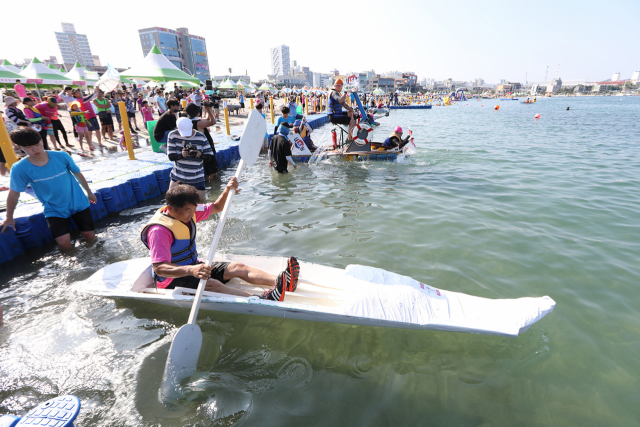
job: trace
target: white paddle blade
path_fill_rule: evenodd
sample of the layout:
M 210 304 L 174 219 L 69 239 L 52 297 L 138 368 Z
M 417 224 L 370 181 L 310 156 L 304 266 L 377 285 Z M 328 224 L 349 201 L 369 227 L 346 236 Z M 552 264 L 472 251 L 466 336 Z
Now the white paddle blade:
M 171 345 L 166 363 L 163 381 L 160 391 L 160 401 L 164 403 L 174 401 L 181 397 L 181 391 L 180 382 L 195 373 L 202 343 L 202 334 L 200 328 L 194 324 L 186 324 L 180 328 L 174 337 Z
M 239 144 L 239 149 L 240 155 L 247 165 L 252 165 L 257 161 L 260 149 L 264 140 L 266 132 L 266 121 L 257 110 L 252 110 L 245 124 L 245 128 Z

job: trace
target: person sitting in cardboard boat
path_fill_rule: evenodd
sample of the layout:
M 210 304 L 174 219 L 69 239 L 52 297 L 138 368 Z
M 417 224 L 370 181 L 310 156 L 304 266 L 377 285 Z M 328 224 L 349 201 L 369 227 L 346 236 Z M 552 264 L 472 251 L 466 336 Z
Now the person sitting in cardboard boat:
M 412 132 L 410 129 L 408 136 L 404 139 L 402 139 L 403 131 L 401 127 L 397 126 L 394 131 L 389 137 L 385 139 L 381 146 L 376 147 L 377 150 L 390 150 L 396 148 L 402 148 L 411 141 L 412 137 Z
M 237 277 L 249 283 L 272 288 L 266 290 L 260 295 L 254 295 L 263 299 L 283 301 L 286 292 L 296 291 L 300 270 L 299 263 L 295 257 L 289 258 L 286 269 L 276 276 L 267 273 L 259 269 L 235 262 L 215 262 L 210 266 L 199 261 L 196 246 L 196 224 L 200 221 L 208 219 L 211 215 L 222 211 L 228 195 L 230 191 L 238 191 L 238 180 L 233 176 L 221 195 L 214 203 L 200 204 L 200 197 L 196 188 L 189 185 L 178 185 L 168 190 L 165 197 L 167 205 L 156 212 L 142 230 L 141 240 L 150 251 L 154 283 L 158 288 L 173 289 L 177 287 L 197 289 L 201 279 L 207 279 L 205 291 L 248 297 L 255 296 L 239 289 L 226 285 L 230 280 Z

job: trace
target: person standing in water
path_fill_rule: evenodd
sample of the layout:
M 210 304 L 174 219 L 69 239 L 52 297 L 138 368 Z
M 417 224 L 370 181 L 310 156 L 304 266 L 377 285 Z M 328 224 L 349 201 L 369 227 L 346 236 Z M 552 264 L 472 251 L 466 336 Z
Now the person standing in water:
M 92 192 L 85 178 L 69 154 L 65 152 L 45 151 L 40 134 L 31 128 L 21 127 L 11 133 L 11 140 L 27 154 L 26 158 L 13 165 L 11 169 L 10 187 L 6 207 L 6 218 L 0 225 L 0 232 L 4 232 L 8 226 L 17 227 L 13 215 L 21 193 L 30 185 L 36 196 L 43 203 L 45 217 L 52 235 L 61 250 L 68 250 L 72 248 L 70 234 L 71 218 L 76 224 L 84 239 L 89 241 L 95 239 L 95 229 L 89 205 L 97 203 L 97 198 Z M 86 196 L 82 189 L 86 190 Z

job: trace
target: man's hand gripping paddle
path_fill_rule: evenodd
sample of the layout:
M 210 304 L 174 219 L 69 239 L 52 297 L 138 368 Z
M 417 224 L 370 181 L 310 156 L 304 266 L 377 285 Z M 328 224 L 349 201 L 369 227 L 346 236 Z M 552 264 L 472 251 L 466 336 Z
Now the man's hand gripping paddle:
M 180 382 L 195 373 L 202 343 L 202 333 L 196 322 L 202 295 L 207 279 L 202 279 L 199 283 L 187 324 L 181 327 L 173 338 L 166 363 L 163 381 L 160 391 L 160 400 L 164 403 L 170 403 L 181 395 L 180 391 Z M 256 162 L 266 131 L 266 123 L 263 117 L 257 110 L 253 110 L 248 117 L 242 137 L 239 144 L 239 149 L 241 158 L 235 176 L 238 180 L 245 165 L 251 165 Z M 207 260 L 207 265 L 211 266 L 225 223 L 235 190 L 228 194 L 210 249 Z

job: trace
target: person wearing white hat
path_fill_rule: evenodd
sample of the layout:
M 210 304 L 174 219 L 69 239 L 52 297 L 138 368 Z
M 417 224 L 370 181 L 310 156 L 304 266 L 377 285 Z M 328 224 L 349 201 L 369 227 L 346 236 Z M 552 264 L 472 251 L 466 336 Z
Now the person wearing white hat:
M 167 152 L 169 159 L 175 163 L 170 175 L 171 178 L 170 189 L 180 184 L 184 184 L 192 186 L 196 188 L 200 196 L 200 200 L 205 201 L 205 184 L 204 161 L 210 161 L 214 155 L 211 147 L 204 134 L 193 129 L 192 121 L 185 117 L 177 119 L 177 129 L 169 133 L 167 140 Z

